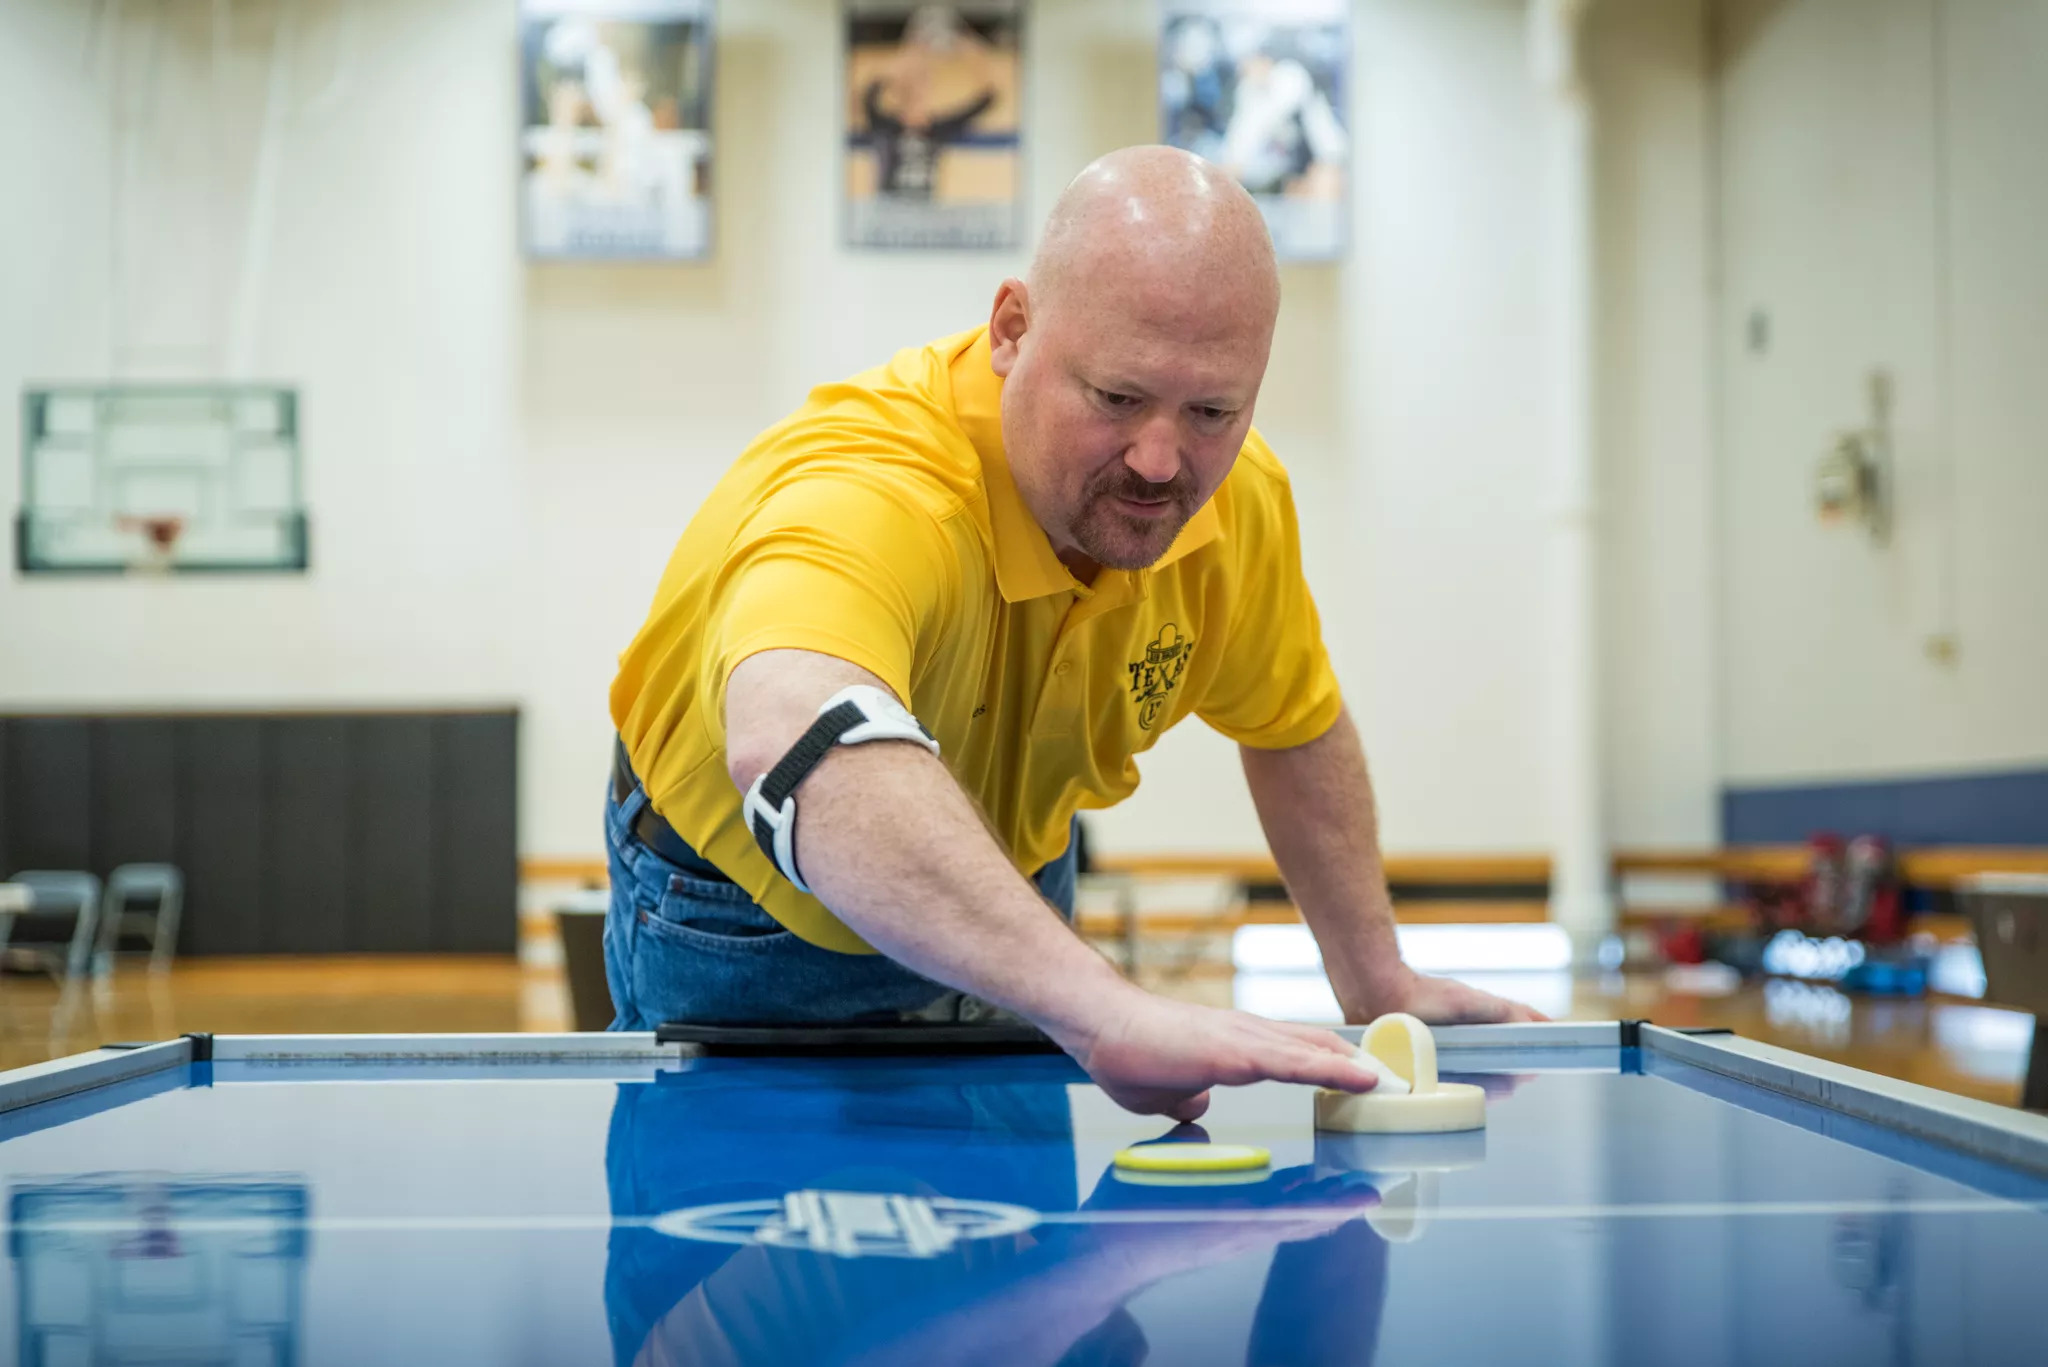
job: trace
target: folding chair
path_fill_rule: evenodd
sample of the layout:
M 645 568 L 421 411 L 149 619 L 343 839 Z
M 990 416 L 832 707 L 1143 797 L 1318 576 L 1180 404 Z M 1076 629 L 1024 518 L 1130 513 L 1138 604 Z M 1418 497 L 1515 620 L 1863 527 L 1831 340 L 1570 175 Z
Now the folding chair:
M 17 946 L 12 940 L 19 916 L 13 913 L 0 913 L 0 952 L 12 951 L 27 954 L 44 971 L 61 982 L 81 978 L 89 968 L 101 905 L 101 881 L 89 872 L 34 870 L 16 873 L 9 882 L 29 890 L 31 901 L 25 914 L 37 918 L 70 916 L 71 922 L 68 940 L 38 940 Z M 67 946 L 61 958 L 57 952 L 59 945 Z
M 177 867 L 165 864 L 126 864 L 113 869 L 106 883 L 99 919 L 93 967 L 96 977 L 110 975 L 113 957 L 124 934 L 135 933 L 148 939 L 151 973 L 166 973 L 174 955 L 182 908 L 182 874 Z M 154 902 L 154 911 L 140 912 L 130 910 L 131 902 Z
M 94 875 L 85 872 L 33 870 L 16 873 L 9 883 L 29 889 L 30 903 L 25 912 L 0 911 L 0 957 L 10 952 L 27 956 L 36 967 L 60 982 L 60 996 L 52 1021 L 52 1045 L 68 1035 L 83 983 L 91 966 L 101 905 L 102 882 Z M 33 917 L 38 922 L 70 916 L 69 940 L 38 938 L 23 944 L 14 944 L 14 933 L 22 916 Z

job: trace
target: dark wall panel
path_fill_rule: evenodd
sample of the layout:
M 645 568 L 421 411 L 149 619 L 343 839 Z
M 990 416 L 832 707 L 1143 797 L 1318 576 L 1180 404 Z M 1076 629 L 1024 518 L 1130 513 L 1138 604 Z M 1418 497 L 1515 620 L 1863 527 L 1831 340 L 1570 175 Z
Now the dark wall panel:
M 268 839 L 264 847 L 263 908 L 264 952 L 302 954 L 346 951 L 355 944 L 349 932 L 350 861 L 347 824 L 349 785 L 348 725 L 341 717 L 292 717 L 270 719 L 265 727 Z
M 348 827 L 353 839 L 349 886 L 354 944 L 366 950 L 423 952 L 436 947 L 434 918 L 436 853 L 444 839 L 437 828 L 434 736 L 440 720 L 424 716 L 404 715 L 351 718 Z
M 178 797 L 176 732 L 178 723 L 163 717 L 108 717 L 93 723 L 91 783 L 93 864 L 107 869 L 124 863 L 176 862 Z
M 0 847 L 4 847 L 6 874 L 26 869 L 85 869 L 93 866 L 90 777 L 91 729 L 87 719 L 66 717 L 10 717 L 0 735 L 0 784 L 4 784 L 4 805 L 0 805 Z
M 259 953 L 512 951 L 516 943 L 516 712 L 482 713 L 217 714 L 0 717 L 0 875 L 34 867 L 85 869 L 104 876 L 122 862 L 170 862 L 185 871 L 186 895 L 182 953 Z
M 438 885 L 437 936 L 450 949 L 511 953 L 517 942 L 517 714 L 509 713 L 448 715 L 437 718 L 436 781 L 439 811 L 437 825 L 447 857 Z
M 256 717 L 208 716 L 177 720 L 179 844 L 176 862 L 185 874 L 186 894 L 180 949 L 195 954 L 250 953 L 264 949 L 264 852 L 269 842 L 268 806 L 264 781 L 266 720 Z

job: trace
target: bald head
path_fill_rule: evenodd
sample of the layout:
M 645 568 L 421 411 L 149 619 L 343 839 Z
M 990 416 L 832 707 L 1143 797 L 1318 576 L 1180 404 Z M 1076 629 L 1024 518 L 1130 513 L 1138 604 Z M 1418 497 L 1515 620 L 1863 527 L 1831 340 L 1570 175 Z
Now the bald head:
M 1006 280 L 997 294 L 989 325 L 990 365 L 1003 380 L 1002 413 L 1005 452 L 1015 485 L 1062 559 L 1084 581 L 1104 566 L 1135 570 L 1155 563 L 1231 470 L 1250 427 L 1253 406 L 1267 363 L 1279 306 L 1279 284 L 1273 249 L 1258 206 L 1229 176 L 1197 156 L 1154 145 L 1117 151 L 1085 167 L 1055 203 L 1026 280 Z
M 1078 293 L 1095 297 L 1108 282 L 1186 296 L 1193 293 L 1253 314 L 1278 315 L 1279 281 L 1271 239 L 1256 203 L 1228 174 L 1198 156 L 1169 146 L 1137 146 L 1113 152 L 1087 165 L 1065 189 L 1050 212 L 1026 281 L 1038 308 L 1054 308 Z

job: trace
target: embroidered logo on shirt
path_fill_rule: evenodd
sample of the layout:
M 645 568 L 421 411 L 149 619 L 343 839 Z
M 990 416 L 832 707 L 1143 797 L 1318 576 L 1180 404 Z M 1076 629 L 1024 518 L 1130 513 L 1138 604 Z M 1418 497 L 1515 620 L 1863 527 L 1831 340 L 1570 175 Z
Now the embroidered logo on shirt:
M 1166 623 L 1147 647 L 1144 660 L 1130 662 L 1127 667 L 1131 674 L 1131 689 L 1141 729 L 1150 731 L 1163 713 L 1169 696 L 1180 680 L 1195 642 L 1180 632 L 1175 623 Z

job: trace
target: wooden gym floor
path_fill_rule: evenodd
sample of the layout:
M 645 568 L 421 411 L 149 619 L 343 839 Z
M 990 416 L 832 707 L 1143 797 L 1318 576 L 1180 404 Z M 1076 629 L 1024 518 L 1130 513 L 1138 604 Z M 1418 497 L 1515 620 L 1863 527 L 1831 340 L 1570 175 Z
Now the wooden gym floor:
M 190 1031 L 229 1033 L 337 1033 L 567 1030 L 568 994 L 559 968 L 524 966 L 512 957 L 352 957 L 195 959 L 178 962 L 162 979 L 125 964 L 98 993 L 81 993 L 71 1007 L 68 1031 L 52 1038 L 61 993 L 46 978 L 10 975 L 0 979 L 0 1066 L 13 1067 L 115 1041 L 159 1039 Z M 2016 1105 L 2031 1027 L 2030 1018 L 1958 1000 L 1893 1001 L 1858 999 L 1796 984 L 1746 984 L 1728 993 L 1701 991 L 1659 973 L 1580 980 L 1572 985 L 1571 1016 L 1582 1019 L 1642 1018 L 1673 1025 L 1723 1026 L 1744 1035 L 1869 1070 L 2002 1104 Z M 1160 992 L 1228 1005 L 1232 986 L 1227 972 L 1142 976 Z

